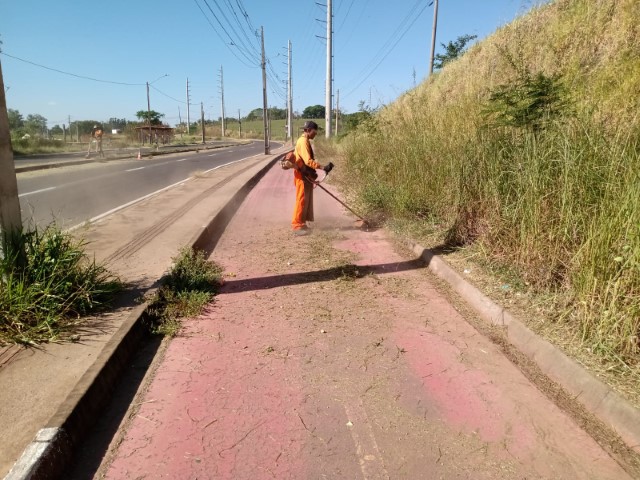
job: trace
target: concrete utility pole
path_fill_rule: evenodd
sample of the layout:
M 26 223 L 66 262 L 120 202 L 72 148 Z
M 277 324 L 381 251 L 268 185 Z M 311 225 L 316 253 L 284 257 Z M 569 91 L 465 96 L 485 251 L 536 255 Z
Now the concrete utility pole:
M 224 91 L 223 72 L 223 68 L 221 65 L 220 70 L 220 78 L 221 100 L 221 117 L 222 121 L 221 126 L 221 137 L 223 137 L 224 139 L 225 133 L 225 114 Z
M 292 44 L 289 39 L 288 46 L 288 94 L 287 101 L 288 99 L 287 118 L 287 134 L 293 145 L 294 140 L 293 135 L 293 118 L 292 95 Z
M 148 105 L 148 119 L 149 139 L 149 146 L 151 146 L 152 140 L 151 122 L 150 109 L 150 103 L 149 86 L 149 82 L 146 82 L 147 99 Z
M 434 64 L 434 58 L 436 38 L 437 23 L 438 9 L 438 0 L 434 0 L 434 13 L 432 33 L 431 51 L 430 58 L 429 70 L 430 76 L 433 72 Z
M 331 115 L 332 111 L 332 15 L 332 0 L 327 0 L 327 48 L 326 79 L 325 115 L 325 120 L 326 138 L 331 138 L 331 125 L 332 119 Z
M 186 82 L 186 93 L 187 113 L 187 134 L 190 135 L 190 103 L 189 86 L 189 82 L 187 77 Z
M 205 122 L 204 115 L 203 102 L 201 102 L 201 116 L 202 136 L 202 144 L 204 144 L 206 143 L 205 138 Z
M 268 107 L 267 104 L 267 93 L 266 70 L 265 52 L 264 43 L 264 30 L 261 26 L 261 39 L 262 61 L 261 63 L 262 67 L 263 93 L 263 119 L 264 141 L 264 152 L 267 156 L 270 152 L 270 147 L 268 135 L 267 112 Z
M 22 222 L 13 154 L 11 143 L 9 124 L 1 65 L 0 61 L 0 256 L 16 255 L 17 267 L 24 263 L 24 253 L 20 234 L 22 230 Z
M 335 135 L 338 136 L 338 128 L 339 108 L 339 88 L 337 91 L 337 97 L 335 115 Z

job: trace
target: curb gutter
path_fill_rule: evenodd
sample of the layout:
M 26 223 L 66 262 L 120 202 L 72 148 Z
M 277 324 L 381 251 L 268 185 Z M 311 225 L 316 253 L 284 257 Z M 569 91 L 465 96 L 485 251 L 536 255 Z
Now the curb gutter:
M 640 411 L 608 386 L 596 378 L 575 361 L 564 354 L 561 350 L 537 335 L 503 308 L 495 303 L 467 281 L 434 252 L 414 242 L 409 242 L 409 247 L 424 260 L 431 271 L 450 285 L 478 314 L 486 322 L 492 325 L 503 327 L 508 341 L 537 365 L 543 373 L 559 384 L 589 411 L 617 433 L 630 449 L 640 454 Z
M 7 475 L 4 480 L 51 480 L 60 478 L 96 417 L 110 398 L 110 394 L 144 334 L 143 318 L 149 305 L 146 301 L 132 312 L 102 349 L 96 360 L 79 380 L 74 388 L 43 429 L 39 431 Z M 247 181 L 231 198 L 225 205 L 190 241 L 192 248 L 202 250 L 209 254 L 213 251 L 224 230 L 247 195 L 272 166 L 283 157 L 282 153 L 277 155 Z

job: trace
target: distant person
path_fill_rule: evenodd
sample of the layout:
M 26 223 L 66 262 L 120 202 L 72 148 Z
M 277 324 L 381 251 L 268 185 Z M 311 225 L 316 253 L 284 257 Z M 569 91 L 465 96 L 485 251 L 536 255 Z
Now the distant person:
M 296 197 L 292 222 L 292 228 L 295 235 L 306 235 L 308 228 L 307 222 L 314 222 L 313 199 L 313 192 L 314 182 L 317 177 L 316 169 L 323 169 L 328 174 L 334 166 L 330 163 L 324 167 L 315 161 L 313 148 L 310 141 L 314 139 L 317 134 L 318 126 L 314 121 L 306 121 L 303 127 L 303 133 L 297 141 L 294 152 L 296 167 L 294 173 L 294 183 L 296 190 Z
M 87 158 L 90 156 L 92 144 L 95 139 L 96 145 L 96 153 L 98 153 L 101 158 L 104 158 L 104 155 L 102 147 L 103 131 L 102 126 L 94 125 L 92 129 L 91 134 L 92 139 L 90 142 L 88 151 Z

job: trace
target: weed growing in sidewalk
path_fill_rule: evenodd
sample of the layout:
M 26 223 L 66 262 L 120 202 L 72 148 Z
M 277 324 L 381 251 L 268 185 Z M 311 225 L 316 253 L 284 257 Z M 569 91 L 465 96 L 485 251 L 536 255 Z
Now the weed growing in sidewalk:
M 222 268 L 215 263 L 207 261 L 203 252 L 186 247 L 180 251 L 178 256 L 173 259 L 174 265 L 152 300 L 148 311 L 151 319 L 151 329 L 153 333 L 172 337 L 177 335 L 181 328 L 180 318 L 198 316 L 213 298 L 221 282 L 222 276 Z
M 71 234 L 62 232 L 57 226 L 51 225 L 43 230 L 36 229 L 20 234 L 26 256 L 24 267 L 18 267 L 15 257 L 10 256 L 0 259 L 0 344 L 14 343 L 31 345 L 68 338 L 83 316 L 107 307 L 115 294 L 122 288 L 121 282 L 110 273 L 105 266 L 89 259 L 85 253 L 86 242 L 73 238 Z

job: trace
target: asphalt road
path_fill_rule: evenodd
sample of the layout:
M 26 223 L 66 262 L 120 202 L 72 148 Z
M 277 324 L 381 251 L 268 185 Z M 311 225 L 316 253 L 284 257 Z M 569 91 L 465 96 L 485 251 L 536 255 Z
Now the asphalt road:
M 264 145 L 262 141 L 256 141 L 250 144 L 199 152 L 189 152 L 158 157 L 152 159 L 115 161 L 31 172 L 18 174 L 18 188 L 22 210 L 23 220 L 39 226 L 47 225 L 53 221 L 63 228 L 69 228 L 106 213 L 121 206 L 174 184 L 182 182 L 198 172 L 202 172 L 263 153 Z M 272 148 L 276 148 L 280 145 L 272 143 Z

